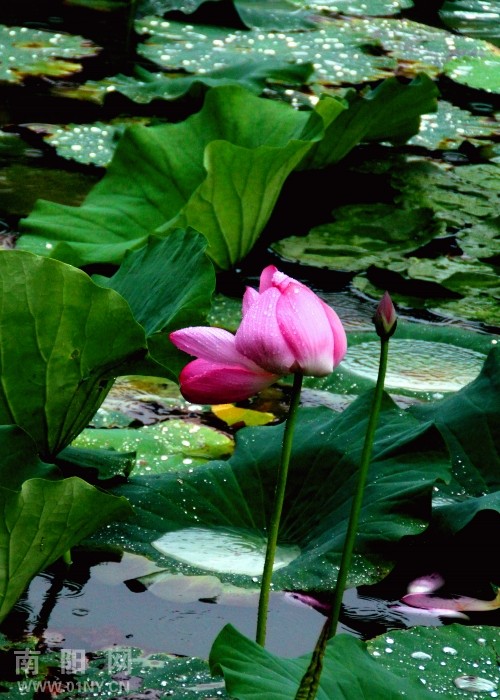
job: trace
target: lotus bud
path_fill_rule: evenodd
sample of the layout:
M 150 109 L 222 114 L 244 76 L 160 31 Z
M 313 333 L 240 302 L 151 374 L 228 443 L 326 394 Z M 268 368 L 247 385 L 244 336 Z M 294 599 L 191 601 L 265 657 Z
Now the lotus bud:
M 381 300 L 373 317 L 373 321 L 375 325 L 376 331 L 380 338 L 387 341 L 394 333 L 397 326 L 397 315 L 391 298 L 388 292 L 386 291 Z

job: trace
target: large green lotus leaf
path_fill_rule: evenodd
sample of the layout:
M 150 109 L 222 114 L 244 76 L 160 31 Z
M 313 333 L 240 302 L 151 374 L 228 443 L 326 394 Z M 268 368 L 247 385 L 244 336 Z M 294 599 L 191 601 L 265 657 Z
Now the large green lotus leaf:
M 100 288 L 84 273 L 63 263 L 15 250 L 2 252 L 0 256 L 0 275 L 2 279 L 0 321 L 2 326 L 1 353 L 0 423 L 17 423 L 32 437 L 42 458 L 50 458 L 66 446 L 86 425 L 104 398 L 115 377 L 121 373 L 126 362 L 146 355 L 146 341 L 143 329 L 134 319 L 127 302 L 114 291 Z
M 479 57 L 467 57 L 465 56 L 451 59 L 444 67 L 444 73 L 457 82 L 468 86 L 474 88 L 494 93 L 500 93 L 500 57 L 496 55 L 487 58 Z
M 175 376 L 186 363 L 186 355 L 175 348 L 170 341 L 168 335 L 171 331 L 188 326 L 204 325 L 210 307 L 212 294 L 215 288 L 215 272 L 212 264 L 206 255 L 207 241 L 202 235 L 192 230 L 174 230 L 165 240 L 151 237 L 146 246 L 137 251 L 129 252 L 115 275 L 107 281 L 102 280 L 101 284 L 118 292 L 129 304 L 135 319 L 144 327 L 148 340 L 148 347 L 153 358 L 168 368 Z M 144 288 L 149 288 L 149 293 L 145 295 Z
M 357 144 L 364 141 L 389 141 L 393 143 L 402 143 L 419 131 L 421 114 L 435 111 L 437 107 L 437 87 L 425 74 L 417 76 L 410 84 L 402 84 L 395 78 L 387 79 L 373 90 L 357 93 L 353 90 L 349 90 L 344 97 L 348 105 L 347 109 L 325 124 L 325 136 L 310 149 L 301 168 L 321 168 L 339 161 Z M 322 99 L 316 109 L 323 118 L 326 111 L 331 109 L 330 100 Z
M 410 413 L 423 421 L 434 421 L 446 442 L 453 460 L 453 467 L 455 491 L 472 496 L 478 496 L 500 488 L 500 347 L 493 345 L 482 371 L 478 377 L 460 391 L 440 402 L 409 408 Z
M 23 482 L 28 479 L 35 478 L 53 479 L 60 478 L 61 472 L 52 464 L 46 464 L 39 459 L 36 446 L 32 439 L 20 428 L 14 425 L 0 425 L 0 471 L 2 488 L 13 490 L 20 488 Z
M 53 94 L 95 102 L 102 104 L 111 94 L 118 93 L 139 104 L 148 104 L 155 100 L 173 100 L 187 96 L 197 97 L 205 93 L 209 88 L 224 85 L 238 85 L 260 95 L 266 87 L 280 88 L 301 86 L 307 84 L 314 68 L 311 63 L 293 64 L 284 61 L 262 60 L 246 60 L 233 65 L 209 71 L 201 75 L 188 75 L 176 74 L 172 76 L 160 73 L 151 73 L 141 68 L 136 68 L 133 76 L 120 74 L 97 81 L 88 81 L 80 86 L 58 86 L 52 90 Z
M 272 654 L 228 624 L 218 635 L 211 650 L 209 662 L 213 673 L 223 675 L 228 693 L 239 700 L 257 700 L 263 698 L 275 700 L 294 700 L 301 680 L 308 667 L 310 660 L 310 655 L 292 659 L 285 659 Z M 365 643 L 350 635 L 340 634 L 329 641 L 325 655 L 324 664 L 317 696 L 317 700 L 398 700 L 402 697 L 412 700 L 429 700 L 434 696 L 425 691 L 418 679 L 402 677 L 380 664 L 369 654 Z
M 214 571 L 223 579 L 251 585 L 251 577 L 261 575 L 265 545 L 265 530 L 271 510 L 277 466 L 280 458 L 283 430 L 281 426 L 249 428 L 238 431 L 236 451 L 228 461 L 211 462 L 188 473 L 134 478 L 116 489 L 117 494 L 126 496 L 134 506 L 137 519 L 116 529 L 108 527 L 102 535 L 106 542 L 159 559 L 158 551 L 165 555 L 170 570 L 186 573 Z M 338 416 L 326 408 L 304 409 L 299 412 L 280 536 L 279 566 L 274 575 L 275 584 L 286 588 L 329 589 L 335 584 L 353 490 L 356 479 L 372 394 L 368 392 Z M 405 535 L 423 531 L 429 511 L 432 486 L 437 479 L 448 479 L 448 457 L 437 431 L 402 412 L 386 396 L 376 437 L 372 465 L 361 518 L 356 555 L 350 575 L 351 585 L 377 580 L 390 565 L 390 545 Z
M 453 30 L 469 36 L 489 41 L 500 47 L 500 12 L 497 0 L 445 0 L 439 11 L 439 15 L 444 23 Z
M 158 17 L 146 17 L 136 22 L 137 32 L 150 36 L 137 48 L 140 54 L 168 70 L 180 69 L 197 74 L 241 62 L 243 56 L 263 58 L 267 57 L 301 63 L 312 62 L 316 70 L 315 82 L 321 85 L 350 85 L 379 80 L 393 75 L 397 72 L 412 77 L 423 71 L 434 78 L 442 73 L 445 64 L 453 58 L 463 56 L 493 59 L 495 47 L 483 41 L 461 36 L 452 36 L 449 32 L 401 19 L 376 18 L 340 20 L 321 20 L 313 30 L 301 32 L 257 29 L 248 31 L 200 25 L 195 26 L 164 20 Z
M 409 140 L 409 144 L 423 147 L 432 150 L 443 149 L 441 150 L 457 149 L 465 140 L 479 147 L 493 142 L 487 137 L 494 137 L 499 125 L 490 117 L 474 114 L 458 107 L 444 100 L 439 100 L 437 112 L 433 114 L 422 114 L 419 132 Z
M 69 446 L 60 452 L 54 460 L 65 476 L 80 476 L 90 483 L 96 483 L 100 480 L 112 479 L 116 477 L 127 478 L 136 464 L 136 452 L 119 452 L 114 449 L 104 449 L 94 450 Z
M 498 683 L 498 651 L 500 639 L 498 627 L 479 626 L 475 627 L 455 624 L 441 628 L 420 626 L 409 630 L 399 630 L 388 633 L 368 642 L 367 648 L 378 665 L 398 677 L 418 684 L 430 694 L 422 697 L 470 698 L 497 697 Z
M 210 193 L 213 209 L 227 219 L 227 211 L 238 210 L 241 204 L 241 173 L 228 171 L 226 166 L 247 159 L 246 170 L 256 186 L 266 187 L 265 191 L 252 191 L 247 193 L 255 205 L 260 195 L 265 200 L 252 215 L 252 221 L 245 221 L 245 232 L 266 224 L 262 217 L 277 196 L 283 180 L 311 144 L 311 140 L 322 134 L 322 120 L 315 115 L 295 111 L 286 105 L 261 99 L 238 87 L 213 88 L 207 95 L 202 110 L 183 122 L 152 127 L 133 127 L 125 132 L 106 175 L 91 192 L 81 207 L 65 207 L 41 200 L 21 227 L 25 233 L 17 246 L 53 256 L 77 265 L 93 262 L 120 262 L 127 250 L 140 248 L 154 230 L 177 215 L 189 201 L 192 195 L 199 199 L 198 187 L 206 180 L 220 188 Z M 214 161 L 221 161 L 221 172 L 206 172 Z M 267 180 L 259 168 L 272 168 L 275 177 Z M 210 143 L 210 156 L 204 153 Z
M 480 373 L 492 344 L 497 343 L 497 336 L 473 332 L 462 328 L 438 324 L 408 322 L 400 319 L 395 336 L 391 340 L 387 373 L 385 383 L 386 390 L 398 395 L 409 396 L 426 401 L 434 401 L 459 390 L 477 378 Z M 349 352 L 334 373 L 324 378 L 305 378 L 305 385 L 310 388 L 324 390 L 338 394 L 356 395 L 375 385 L 378 369 L 378 353 L 379 341 L 373 329 L 347 333 Z
M 329 269 L 351 271 L 363 271 L 373 264 L 386 265 L 392 260 L 400 260 L 401 256 L 412 251 L 431 240 L 436 233 L 440 224 L 434 220 L 432 209 L 405 210 L 400 207 L 378 203 L 374 204 L 342 206 L 333 211 L 334 222 L 313 228 L 306 236 L 294 236 L 283 239 L 272 245 L 273 250 L 285 260 Z
M 158 229 L 158 235 L 167 233 L 173 228 L 190 226 L 202 232 L 210 242 L 207 252 L 219 269 L 228 269 L 247 255 L 255 244 L 271 214 L 284 182 L 310 148 L 310 141 L 293 141 L 281 148 L 262 146 L 251 150 L 222 141 L 215 141 L 206 146 L 204 163 L 208 176 L 193 193 L 188 203 L 174 219 Z
M 86 429 L 73 441 L 73 446 L 95 451 L 98 457 L 99 451 L 115 450 L 119 452 L 136 452 L 134 475 L 142 475 L 163 474 L 167 472 L 192 471 L 193 467 L 212 459 L 226 457 L 232 453 L 234 446 L 233 440 L 228 436 L 212 428 L 195 423 L 173 419 L 151 426 L 126 429 Z
M 64 78 L 80 71 L 83 66 L 76 60 L 83 58 L 97 55 L 101 49 L 90 41 L 80 36 L 32 29 L 25 27 L 15 27 L 0 25 L 0 82 L 15 83 L 22 83 L 27 76 L 45 76 L 53 78 Z
M 50 481 L 37 478 L 25 480 L 19 492 L 0 487 L 0 618 L 4 617 L 15 603 L 33 576 L 60 557 L 73 546 L 89 535 L 106 521 L 131 511 L 126 500 L 103 492 L 80 479 L 74 477 L 58 481 Z

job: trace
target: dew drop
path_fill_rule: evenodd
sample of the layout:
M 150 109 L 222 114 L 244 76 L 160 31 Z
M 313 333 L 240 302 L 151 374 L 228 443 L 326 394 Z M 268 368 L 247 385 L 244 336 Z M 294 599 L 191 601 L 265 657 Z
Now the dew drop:
M 497 690 L 497 683 L 488 679 L 476 676 L 466 675 L 465 676 L 461 676 L 454 679 L 454 683 L 457 688 L 470 692 L 482 692 L 480 691 L 489 692 Z

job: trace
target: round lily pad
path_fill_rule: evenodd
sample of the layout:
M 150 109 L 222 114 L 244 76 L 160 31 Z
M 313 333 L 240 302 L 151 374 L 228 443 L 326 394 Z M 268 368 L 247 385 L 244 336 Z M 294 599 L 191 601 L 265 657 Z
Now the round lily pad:
M 439 11 L 439 15 L 444 23 L 453 30 L 469 36 L 486 40 L 500 46 L 500 8 L 497 0 L 445 0 Z
M 405 210 L 394 205 L 376 204 L 367 205 L 350 205 L 338 208 L 333 213 L 335 221 L 330 224 L 324 224 L 311 230 L 307 236 L 301 237 L 293 236 L 279 241 L 272 246 L 273 250 L 285 260 L 325 268 L 355 272 L 367 269 L 370 265 L 379 264 L 387 265 L 391 260 L 400 260 L 401 256 L 416 249 L 433 238 L 439 231 L 439 223 L 434 220 L 432 211 L 428 209 Z
M 128 126 L 147 123 L 148 119 L 140 118 L 129 118 L 127 119 L 117 119 L 110 123 L 96 122 L 89 124 L 72 124 L 57 126 L 46 124 L 32 124 L 28 127 L 37 133 L 44 133 L 44 139 L 47 143 L 55 148 L 59 156 L 85 164 L 93 164 L 99 166 L 107 166 L 111 160 L 116 146 L 124 131 Z
M 444 73 L 457 82 L 468 86 L 474 88 L 494 93 L 500 93 L 500 56 L 493 55 L 488 57 L 466 56 L 454 58 L 445 64 Z
M 456 149 L 466 140 L 476 145 L 480 145 L 490 142 L 488 137 L 495 137 L 498 130 L 498 124 L 494 118 L 480 115 L 475 115 L 441 99 L 438 103 L 438 109 L 436 113 L 422 115 L 419 133 L 411 138 L 408 144 L 422 146 L 431 150 L 444 149 Z
M 30 29 L 26 27 L 11 27 L 0 25 L 0 82 L 17 83 L 22 83 L 26 76 L 46 76 L 63 78 L 81 70 L 82 66 L 77 60 L 83 58 L 97 55 L 101 49 L 90 41 L 80 36 Z
M 397 14 L 402 10 L 413 7 L 413 0 L 368 0 L 362 3 L 357 3 L 353 0 L 313 0 L 307 4 L 313 9 L 320 10 L 324 9 L 353 16 L 389 16 Z

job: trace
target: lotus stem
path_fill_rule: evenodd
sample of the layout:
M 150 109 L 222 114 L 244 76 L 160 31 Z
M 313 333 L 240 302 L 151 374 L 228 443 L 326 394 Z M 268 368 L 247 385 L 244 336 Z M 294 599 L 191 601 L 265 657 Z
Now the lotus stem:
M 297 372 L 294 377 L 290 406 L 285 426 L 280 464 L 278 469 L 276 487 L 268 534 L 266 552 L 259 599 L 257 623 L 256 642 L 264 647 L 266 638 L 267 622 L 271 584 L 281 517 L 283 506 L 294 432 L 300 398 L 303 376 Z
M 367 480 L 376 429 L 382 401 L 388 356 L 389 337 L 381 337 L 380 357 L 377 381 L 373 397 L 362 454 L 356 489 L 352 502 L 346 537 L 343 548 L 341 562 L 331 608 L 313 653 L 311 661 L 298 689 L 295 700 L 315 700 L 317 693 L 327 644 L 329 639 L 336 634 L 341 610 L 343 596 L 346 586 L 356 539 L 360 514 Z

